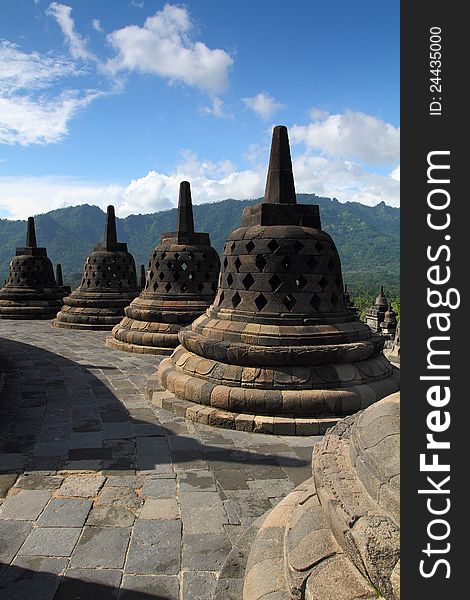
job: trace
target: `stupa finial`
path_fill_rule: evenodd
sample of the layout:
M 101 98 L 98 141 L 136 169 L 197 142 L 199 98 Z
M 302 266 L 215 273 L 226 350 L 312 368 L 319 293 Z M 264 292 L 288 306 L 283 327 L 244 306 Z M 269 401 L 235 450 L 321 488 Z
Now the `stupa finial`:
M 176 231 L 177 233 L 188 234 L 194 233 L 194 225 L 191 192 L 190 183 L 187 181 L 182 181 L 180 184 L 178 205 Z
M 107 208 L 107 212 L 103 243 L 106 249 L 110 249 L 114 248 L 117 244 L 116 220 L 115 219 L 115 211 L 113 206 L 110 204 Z
M 26 247 L 34 248 L 38 247 L 37 246 L 34 217 L 29 217 L 28 219 L 27 230 L 26 243 Z
M 288 134 L 286 126 L 276 126 L 273 131 L 270 158 L 266 183 L 264 202 L 274 204 L 296 204 L 296 197 L 292 167 Z
M 58 287 L 63 287 L 63 279 L 62 268 L 60 263 L 59 262 L 56 266 L 56 282 Z

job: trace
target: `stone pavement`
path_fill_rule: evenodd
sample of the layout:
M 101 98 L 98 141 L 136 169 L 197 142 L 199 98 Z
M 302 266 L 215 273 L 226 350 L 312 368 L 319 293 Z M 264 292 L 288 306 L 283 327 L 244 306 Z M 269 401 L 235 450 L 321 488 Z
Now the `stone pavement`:
M 104 341 L 110 332 L 83 332 L 50 328 L 49 322 L 4 320 L 0 322 L 0 369 L 3 373 L 3 387 L 0 391 L 0 598 L 11 600 L 132 600 L 210 600 L 224 560 L 252 523 L 311 475 L 310 460 L 313 445 L 320 437 L 283 437 L 217 429 L 186 420 L 148 403 L 142 391 L 161 357 L 123 353 L 106 348 Z M 236 584 L 224 599 L 236 598 Z

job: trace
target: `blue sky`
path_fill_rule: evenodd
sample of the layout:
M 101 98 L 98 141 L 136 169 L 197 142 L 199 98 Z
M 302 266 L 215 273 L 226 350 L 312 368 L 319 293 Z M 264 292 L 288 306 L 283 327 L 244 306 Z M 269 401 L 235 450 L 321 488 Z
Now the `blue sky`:
M 337 197 L 341 201 L 359 201 L 370 206 L 382 201 L 395 206 L 399 205 L 399 0 L 329 0 L 256 0 L 192 0 L 180 5 L 151 0 L 70 0 L 58 3 L 47 0 L 2 0 L 0 7 L 0 217 L 21 218 L 63 206 L 80 204 L 115 205 L 118 215 L 153 212 L 176 205 L 179 180 L 190 179 L 195 203 L 234 197 L 239 199 L 262 196 L 272 125 L 283 124 L 289 127 L 297 191 Z

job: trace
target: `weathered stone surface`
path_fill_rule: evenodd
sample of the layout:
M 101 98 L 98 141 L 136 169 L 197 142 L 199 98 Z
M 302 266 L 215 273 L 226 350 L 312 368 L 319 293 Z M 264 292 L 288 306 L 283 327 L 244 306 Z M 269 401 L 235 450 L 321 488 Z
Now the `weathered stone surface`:
M 177 576 L 159 575 L 124 575 L 119 600 L 134 600 L 138 598 L 165 598 L 165 600 L 179 600 L 179 584 Z
M 0 580 L 0 597 L 23 600 L 33 598 L 37 600 L 53 600 L 55 594 L 67 565 L 67 558 L 62 558 L 18 556 L 4 575 Z
M 33 527 L 31 521 L 0 520 L 0 562 L 8 564 L 16 554 Z
M 49 526 L 64 527 L 82 527 L 92 506 L 91 500 L 77 499 L 52 499 L 38 520 L 39 525 L 45 527 Z
M 49 527 L 38 527 L 32 531 L 20 549 L 19 554 L 31 556 L 44 556 L 65 557 L 70 556 L 77 542 L 81 532 L 81 528 Z
M 184 181 L 180 185 L 176 231 L 172 233 L 164 233 L 160 243 L 151 254 L 144 288 L 140 295 L 125 310 L 125 316 L 112 332 L 112 336 L 105 341 L 110 348 L 132 352 L 152 354 L 170 354 L 178 344 L 178 333 L 183 326 L 188 325 L 205 310 L 213 299 L 216 291 L 220 262 L 216 251 L 211 247 L 208 233 L 195 233 L 194 228 L 190 184 Z
M 155 397 L 156 404 L 193 420 L 228 429 L 288 435 L 309 435 L 323 433 L 329 423 L 311 420 L 348 415 L 367 405 L 358 387 L 370 384 L 375 394 L 368 399 L 373 402 L 399 389 L 398 374 L 382 354 L 384 339 L 358 320 L 357 315 L 345 301 L 340 260 L 333 239 L 322 230 L 318 206 L 297 204 L 286 127 L 274 127 L 264 202 L 244 209 L 241 226 L 230 235 L 225 245 L 217 293 L 211 306 L 188 327 L 179 332 L 180 344 L 171 356 L 160 363 L 156 376 L 149 380 L 147 391 L 151 400 L 159 384 L 173 393 L 174 397 Z
M 115 600 L 118 595 L 121 578 L 121 573 L 119 570 L 107 569 L 100 570 L 96 569 L 68 569 L 53 600 L 66 600 L 77 599 L 84 600 L 88 598 L 95 600 Z
M 147 498 L 144 502 L 144 504 L 140 512 L 140 519 L 162 519 L 167 520 L 178 519 L 180 515 L 179 512 L 179 508 L 175 498 Z
M 0 508 L 0 519 L 31 520 L 37 519 L 51 498 L 51 494 L 49 491 L 41 490 L 15 490 L 15 493 L 7 497 Z
M 73 497 L 92 498 L 96 496 L 101 488 L 105 481 L 105 477 L 97 475 L 72 475 L 67 477 L 55 494 L 56 497 Z
M 181 522 L 177 520 L 146 520 L 137 522 L 134 527 L 125 568 L 126 574 L 133 574 L 152 575 L 156 573 L 168 575 L 179 574 L 180 568 Z
M 74 568 L 102 568 L 121 569 L 124 565 L 127 547 L 130 534 L 130 530 L 126 528 L 115 528 L 107 527 L 103 528 L 93 527 L 86 527 L 83 532 L 77 545 L 72 555 L 70 564 Z

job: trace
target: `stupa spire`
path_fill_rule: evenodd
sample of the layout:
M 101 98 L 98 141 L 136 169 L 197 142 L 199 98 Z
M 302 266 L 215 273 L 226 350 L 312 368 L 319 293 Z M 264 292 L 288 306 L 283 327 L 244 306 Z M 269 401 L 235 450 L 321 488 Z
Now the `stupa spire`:
M 273 131 L 270 158 L 266 183 L 264 202 L 272 204 L 296 204 L 296 198 L 288 134 L 286 126 L 276 126 Z
M 187 180 L 180 183 L 179 193 L 179 197 L 177 214 L 176 233 L 189 234 L 194 233 L 194 224 L 190 184 Z
M 35 227 L 34 217 L 29 217 L 28 220 L 27 228 L 26 243 L 26 247 L 32 248 L 36 248 L 37 246 Z
M 63 287 L 63 279 L 62 268 L 60 263 L 59 262 L 56 266 L 56 282 L 59 287 Z
M 116 224 L 114 207 L 110 204 L 107 208 L 107 213 L 105 227 L 103 242 L 105 249 L 113 249 L 117 244 L 117 239 Z

